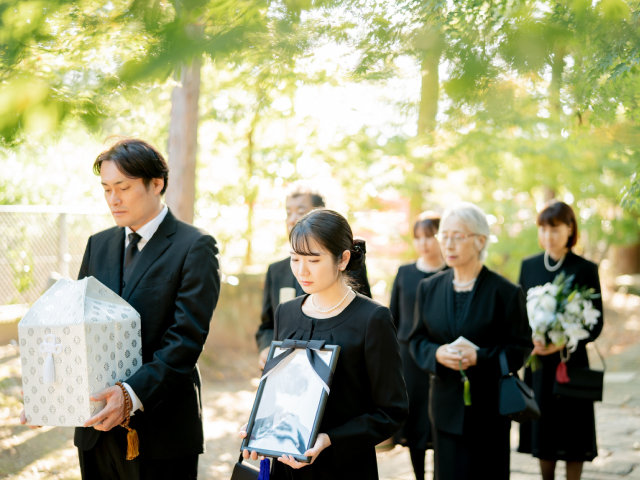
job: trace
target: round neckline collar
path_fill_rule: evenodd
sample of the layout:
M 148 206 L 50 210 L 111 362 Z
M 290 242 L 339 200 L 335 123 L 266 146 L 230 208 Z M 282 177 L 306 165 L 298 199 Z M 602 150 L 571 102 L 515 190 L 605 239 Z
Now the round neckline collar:
M 571 250 L 569 250 L 565 255 L 564 259 L 563 266 L 565 266 L 567 261 L 578 255 Z M 543 262 L 544 262 L 544 258 L 545 252 L 544 250 L 539 254 L 538 259 Z M 553 266 L 554 266 L 559 262 L 556 262 L 553 258 L 549 256 L 550 261 L 553 262 Z M 562 270 L 562 266 L 558 271 L 558 272 Z M 552 272 L 550 273 L 554 273 L 556 272 Z
M 361 297 L 362 295 L 354 291 L 356 296 L 347 306 L 342 312 L 334 316 L 326 318 L 316 318 L 306 315 L 302 310 L 302 305 L 309 296 L 311 294 L 306 294 L 297 298 L 296 301 L 296 312 L 300 312 L 300 316 L 296 315 L 296 321 L 301 328 L 308 331 L 314 330 L 314 332 L 319 332 L 329 330 L 343 323 L 351 317 L 360 306 L 362 301 Z M 316 321 L 315 329 L 313 327 L 313 322 Z
M 413 264 L 414 268 L 419 272 L 423 273 L 424 274 L 434 274 L 439 273 L 447 269 L 447 264 L 443 262 L 439 269 L 427 271 L 423 270 L 418 266 L 419 260 L 416 260 Z

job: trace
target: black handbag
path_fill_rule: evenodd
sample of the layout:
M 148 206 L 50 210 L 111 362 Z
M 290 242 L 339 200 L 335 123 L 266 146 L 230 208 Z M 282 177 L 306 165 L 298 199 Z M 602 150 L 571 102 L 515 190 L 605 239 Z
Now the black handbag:
M 589 400 L 594 401 L 602 401 L 603 395 L 604 374 L 606 367 L 604 360 L 595 343 L 593 344 L 603 365 L 603 370 L 593 370 L 588 367 L 571 367 L 567 366 L 567 373 L 570 381 L 566 383 L 560 383 L 555 379 L 552 394 L 559 396 Z
M 499 383 L 499 413 L 510 418 L 512 420 L 520 423 L 533 420 L 540 418 L 540 410 L 535 398 L 533 390 L 518 377 L 509 371 L 506 355 L 503 349 L 499 355 L 500 364 L 502 376 Z
M 238 462 L 235 465 L 232 473 L 231 480 L 257 480 L 259 476 L 259 469 L 252 465 L 243 463 L 243 457 L 241 452 Z

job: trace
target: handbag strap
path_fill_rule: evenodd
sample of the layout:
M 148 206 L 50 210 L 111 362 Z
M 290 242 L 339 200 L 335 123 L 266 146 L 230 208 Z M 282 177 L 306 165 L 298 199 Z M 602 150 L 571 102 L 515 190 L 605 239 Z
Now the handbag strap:
M 509 376 L 510 374 L 510 370 L 509 370 L 505 351 L 501 349 L 499 356 L 500 365 L 501 369 L 502 376 Z

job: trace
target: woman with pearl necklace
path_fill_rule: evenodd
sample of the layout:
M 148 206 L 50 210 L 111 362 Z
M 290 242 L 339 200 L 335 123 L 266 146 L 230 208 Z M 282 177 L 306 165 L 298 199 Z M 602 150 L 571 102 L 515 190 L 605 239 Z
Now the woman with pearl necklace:
M 417 291 L 414 326 L 409 336 L 411 355 L 421 369 L 431 374 L 430 393 L 430 406 L 434 446 L 435 478 L 439 480 L 459 480 L 485 478 L 508 480 L 510 473 L 510 419 L 499 414 L 500 353 L 504 350 L 510 372 L 515 372 L 523 366 L 532 348 L 531 329 L 528 324 L 524 294 L 520 288 L 483 265 L 490 235 L 486 214 L 478 206 L 468 203 L 460 203 L 449 208 L 443 213 L 438 236 L 445 260 L 450 269 L 420 282 Z
M 564 356 L 568 368 L 589 367 L 586 349 L 586 344 L 596 339 L 602 330 L 603 324 L 602 298 L 593 299 L 593 306 L 601 312 L 598 322 L 590 332 L 590 337 L 579 342 L 577 349 L 568 356 L 565 346 L 534 341 L 534 353 L 541 361 L 542 367 L 533 372 L 528 368 L 524 380 L 533 387 L 541 412 L 541 418 L 535 422 L 521 424 L 519 452 L 530 453 L 539 460 L 543 480 L 554 480 L 557 460 L 566 461 L 567 480 L 580 480 L 584 460 L 591 461 L 597 456 L 595 424 L 593 401 L 554 395 L 553 390 L 557 366 Z M 558 274 L 563 273 L 568 277 L 574 275 L 573 286 L 593 288 L 598 295 L 601 291 L 597 265 L 571 251 L 578 241 L 578 228 L 575 215 L 571 207 L 564 202 L 552 201 L 546 205 L 537 218 L 539 243 L 544 252 L 525 259 L 522 264 L 519 282 L 526 292 L 531 288 L 552 282 Z

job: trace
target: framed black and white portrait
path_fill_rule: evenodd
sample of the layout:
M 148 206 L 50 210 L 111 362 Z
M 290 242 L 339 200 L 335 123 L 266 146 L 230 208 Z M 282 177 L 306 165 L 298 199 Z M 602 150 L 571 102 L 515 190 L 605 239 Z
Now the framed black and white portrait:
M 248 449 L 262 455 L 272 457 L 280 457 L 284 454 L 292 456 L 301 462 L 309 462 L 311 458 L 303 455 L 315 443 L 330 390 L 331 379 L 337 363 L 340 347 L 316 341 L 309 342 L 288 340 L 284 342 L 273 342 L 268 357 L 264 375 L 260 383 L 247 428 L 247 436 L 243 441 L 241 449 Z

